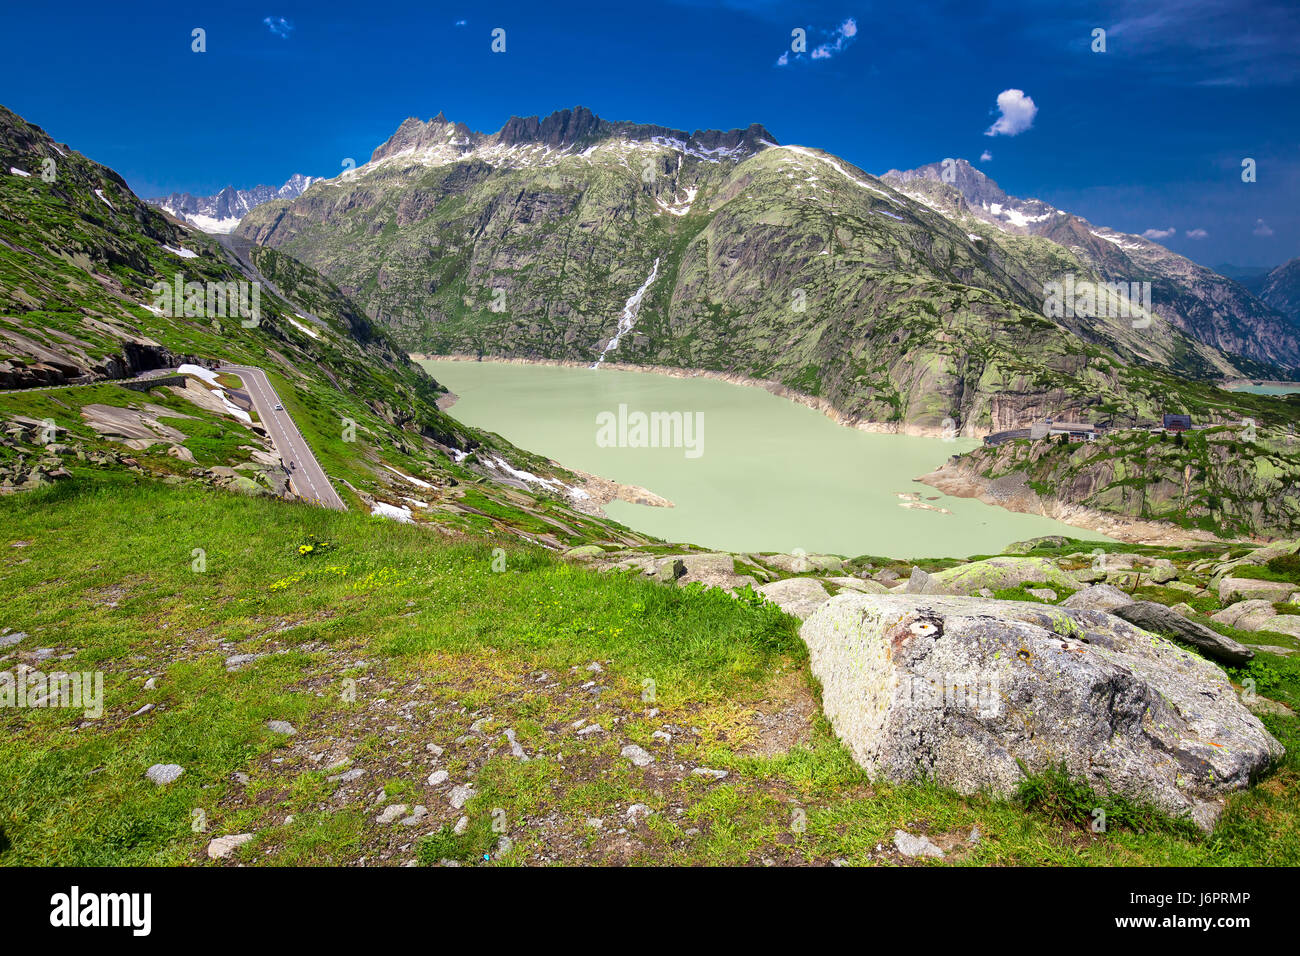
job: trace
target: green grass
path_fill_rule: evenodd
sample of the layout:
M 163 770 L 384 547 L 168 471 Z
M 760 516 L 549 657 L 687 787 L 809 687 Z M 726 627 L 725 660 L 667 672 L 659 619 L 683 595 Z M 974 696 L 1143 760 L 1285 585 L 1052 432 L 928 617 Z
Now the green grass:
M 155 865 L 208 861 L 203 850 L 214 836 L 247 831 L 257 834 L 233 859 L 276 865 L 419 861 L 731 864 L 784 863 L 896 863 L 890 849 L 895 828 L 949 840 L 951 864 L 1297 865 L 1300 859 L 1297 721 L 1264 718 L 1289 751 L 1280 769 L 1250 792 L 1233 796 L 1220 828 L 1208 838 L 1134 808 L 1113 807 L 1106 833 L 1093 833 L 1076 811 L 1092 799 L 1047 774 L 1022 801 L 960 795 L 930 784 L 872 783 L 812 706 L 790 746 L 761 756 L 753 712 L 776 713 L 815 692 L 793 618 L 712 589 L 670 587 L 566 564 L 539 549 L 507 546 L 505 572 L 492 571 L 494 542 L 199 488 L 142 483 L 121 487 L 75 481 L 0 501 L 0 585 L 5 625 L 28 632 L 19 654 L 44 646 L 72 656 L 59 667 L 105 673 L 105 713 L 95 721 L 65 710 L 0 709 L 0 864 Z M 662 769 L 677 761 L 729 771 L 722 782 L 647 774 L 619 756 L 628 740 L 656 753 Z M 1286 702 L 1300 694 L 1295 666 L 1274 658 L 1250 665 L 1259 692 Z M 430 807 L 424 829 L 374 823 L 379 806 L 396 802 Z M 424 781 L 435 766 L 478 789 L 461 811 Z M 142 776 L 151 763 L 184 765 L 179 782 L 159 789 Z M 367 774 L 345 802 L 344 785 L 327 779 L 342 766 L 364 768 Z M 513 760 L 500 740 L 508 727 L 532 759 Z M 644 803 L 653 814 L 634 828 L 623 817 L 629 804 Z M 267 720 L 287 720 L 300 731 L 287 739 L 266 729 Z M 577 720 L 602 723 L 604 733 L 576 738 Z M 224 662 L 235 654 L 264 655 L 232 672 Z M 671 726 L 673 757 L 652 734 Z M 206 571 L 193 570 L 195 548 L 205 551 Z M 632 834 L 624 844 L 609 842 L 620 826 Z M 463 836 L 453 832 L 462 812 L 469 820 Z M 435 762 L 425 744 L 446 748 Z M 309 542 L 331 545 L 303 556 Z M 514 845 L 501 856 L 501 834 Z

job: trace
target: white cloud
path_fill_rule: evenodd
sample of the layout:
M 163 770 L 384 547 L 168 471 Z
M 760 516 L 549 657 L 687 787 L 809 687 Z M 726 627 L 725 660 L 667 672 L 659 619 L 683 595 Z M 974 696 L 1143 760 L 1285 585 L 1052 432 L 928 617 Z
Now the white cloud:
M 1166 239 L 1176 234 L 1176 228 L 1172 226 L 1164 230 L 1153 228 L 1149 228 L 1142 233 L 1143 237 L 1154 241 L 1158 241 Z
M 1205 229 L 1199 228 L 1185 231 L 1186 238 L 1197 240 L 1208 238 L 1208 233 Z
M 848 48 L 856 38 L 858 28 L 855 18 L 849 17 L 831 31 L 818 31 L 828 38 L 806 54 L 796 51 L 792 58 L 790 50 L 783 52 L 776 61 L 775 65 L 783 67 L 793 61 L 802 61 L 807 58 L 813 60 L 825 60 L 833 57 Z
M 1257 220 L 1257 222 L 1253 230 L 1253 234 L 1260 237 L 1270 237 L 1274 234 L 1274 230 L 1266 224 L 1262 218 Z
M 287 38 L 294 28 L 292 23 L 282 16 L 266 16 L 263 21 L 273 35 L 283 38 Z
M 986 162 L 991 161 L 993 157 L 992 153 L 988 150 L 984 150 L 980 157 L 980 162 Z
M 1000 116 L 984 134 L 988 136 L 1005 135 L 1014 136 L 1029 129 L 1038 111 L 1034 101 L 1020 89 L 1006 89 L 997 96 L 997 106 Z

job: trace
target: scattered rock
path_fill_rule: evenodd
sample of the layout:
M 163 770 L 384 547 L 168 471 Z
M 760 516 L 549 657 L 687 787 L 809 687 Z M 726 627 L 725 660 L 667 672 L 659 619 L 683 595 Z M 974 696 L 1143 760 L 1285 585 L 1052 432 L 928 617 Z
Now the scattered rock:
M 648 806 L 641 803 L 630 805 L 625 815 L 629 822 L 634 824 L 647 817 L 653 814 L 654 811 Z
M 1238 666 L 1249 662 L 1254 656 L 1254 651 L 1200 623 L 1188 619 L 1162 604 L 1146 601 L 1142 601 L 1114 609 L 1113 614 L 1145 630 L 1164 636 L 1171 636 L 1194 647 L 1214 659 Z
M 929 573 L 919 568 L 914 566 L 905 587 L 905 593 L 925 593 L 926 588 L 930 585 L 931 577 Z
M 771 568 L 790 574 L 798 574 L 813 571 L 840 571 L 843 567 L 843 560 L 833 555 L 796 553 L 794 554 L 756 555 L 757 559 Z
M 416 826 L 428 813 L 427 808 L 421 805 L 417 805 L 412 808 L 411 814 L 400 820 L 400 824 L 404 826 Z
M 654 762 L 654 757 L 638 745 L 630 744 L 622 748 L 621 754 L 624 758 L 628 759 L 635 765 L 639 767 L 644 767 Z
M 1110 612 L 1117 608 L 1133 603 L 1132 596 L 1109 584 L 1096 584 L 1075 593 L 1062 602 L 1061 607 Z
M 896 830 L 894 836 L 894 843 L 899 852 L 908 857 L 926 856 L 940 858 L 944 856 L 944 852 L 926 837 L 913 835 L 901 830 Z
M 394 804 L 385 808 L 376 818 L 376 823 L 387 825 L 398 821 L 407 815 L 409 808 L 407 804 Z
M 1248 709 L 1257 714 L 1267 714 L 1275 716 L 1290 717 L 1295 716 L 1295 712 L 1285 704 L 1256 695 L 1243 699 Z
M 1025 592 L 1043 601 L 1054 602 L 1057 600 L 1057 594 L 1054 590 L 1047 588 L 1027 588 Z
M 724 779 L 728 776 L 729 771 L 717 769 L 713 769 L 704 767 L 698 767 L 691 770 L 692 774 L 700 776 L 709 777 L 716 780 Z
M 431 786 L 437 786 L 449 781 L 449 773 L 445 770 L 435 770 L 428 778 L 427 783 Z
M 476 791 L 472 784 L 463 784 L 453 788 L 449 796 L 450 805 L 455 809 L 460 809 L 474 796 Z
M 1164 584 L 1172 581 L 1177 578 L 1178 572 L 1176 567 L 1173 562 L 1167 559 L 1158 559 L 1154 564 L 1150 572 L 1150 580 L 1156 584 Z
M 1284 602 L 1289 600 L 1293 594 L 1300 590 L 1300 586 L 1284 582 L 1271 581 L 1225 576 L 1218 583 L 1219 602 L 1226 604 L 1236 599 L 1249 600 L 1259 599 L 1274 602 Z
M 589 561 L 603 556 L 605 553 L 604 549 L 597 545 L 587 545 L 573 548 L 563 553 L 563 557 L 578 560 Z
M 826 579 L 825 583 L 840 587 L 840 588 L 858 591 L 864 593 L 888 593 L 889 589 L 882 584 L 875 580 L 852 577 L 831 577 Z
M 206 851 L 209 859 L 225 859 L 237 848 L 255 839 L 255 833 L 240 833 L 213 839 L 209 844 Z
M 281 720 L 271 720 L 266 723 L 267 729 L 274 733 L 289 736 L 295 735 L 297 731 L 289 722 Z
M 522 747 L 517 741 L 513 729 L 508 728 L 503 731 L 504 738 L 506 738 L 510 746 L 512 756 L 521 760 L 527 761 L 529 759 Z
M 256 660 L 263 655 L 253 654 L 241 654 L 228 657 L 225 662 L 226 668 L 228 672 L 233 672 Z
M 159 786 L 167 785 L 176 781 L 184 772 L 184 768 L 176 764 L 155 764 L 148 768 L 145 775 L 148 780 Z

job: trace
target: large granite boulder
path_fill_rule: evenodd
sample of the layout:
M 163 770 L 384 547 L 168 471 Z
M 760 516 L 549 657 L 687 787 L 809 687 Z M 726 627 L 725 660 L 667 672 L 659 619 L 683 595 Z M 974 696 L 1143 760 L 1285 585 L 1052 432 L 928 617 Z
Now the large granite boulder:
M 1110 612 L 1116 608 L 1133 603 L 1133 597 L 1109 584 L 1095 584 L 1072 595 L 1060 604 L 1064 607 Z
M 897 781 L 932 779 L 966 794 L 986 790 L 1009 797 L 1023 778 L 1020 762 L 1032 774 L 1060 764 L 1095 789 L 1150 803 L 1174 815 L 1188 815 L 1205 830 L 1213 827 L 1227 794 L 1245 787 L 1284 750 L 1238 700 L 1226 676 L 1216 665 L 1105 612 L 955 596 L 841 594 L 822 605 L 802 626 L 813 673 L 821 682 L 824 711 L 839 737 L 870 775 Z
M 1253 631 L 1263 630 L 1300 637 L 1300 615 L 1278 613 L 1273 602 L 1262 600 L 1248 600 L 1233 604 L 1211 616 L 1211 620 L 1240 630 Z
M 910 589 L 912 593 L 976 595 L 984 588 L 994 591 L 1013 588 L 1025 583 L 1042 583 L 1057 588 L 1080 590 L 1084 584 L 1057 566 L 1052 560 L 1039 557 L 999 556 L 980 561 L 971 562 L 925 575 L 921 583 Z
M 1004 554 L 1024 554 L 1039 547 L 1056 548 L 1066 547 L 1070 543 L 1070 539 L 1059 535 L 1047 535 L 1012 543 L 1002 550 Z
M 810 572 L 837 572 L 842 571 L 844 560 L 835 555 L 796 553 L 791 554 L 755 555 L 759 561 L 769 567 L 788 574 L 796 574 Z
M 1246 600 L 1266 600 L 1272 602 L 1286 602 L 1299 590 L 1300 586 L 1284 582 L 1226 576 L 1220 579 L 1217 585 L 1220 601 L 1225 604 L 1237 599 Z
M 830 595 L 817 579 L 806 577 L 796 577 L 765 584 L 757 588 L 757 592 L 779 606 L 784 611 L 803 620 L 829 599 Z

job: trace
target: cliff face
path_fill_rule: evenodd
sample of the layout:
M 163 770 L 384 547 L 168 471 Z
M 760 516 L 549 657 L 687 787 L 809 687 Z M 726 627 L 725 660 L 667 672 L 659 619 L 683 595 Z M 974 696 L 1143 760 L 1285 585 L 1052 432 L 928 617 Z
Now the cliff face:
M 1300 257 L 1288 261 L 1266 275 L 1260 285 L 1260 297 L 1273 308 L 1289 318 L 1294 325 L 1300 328 Z

